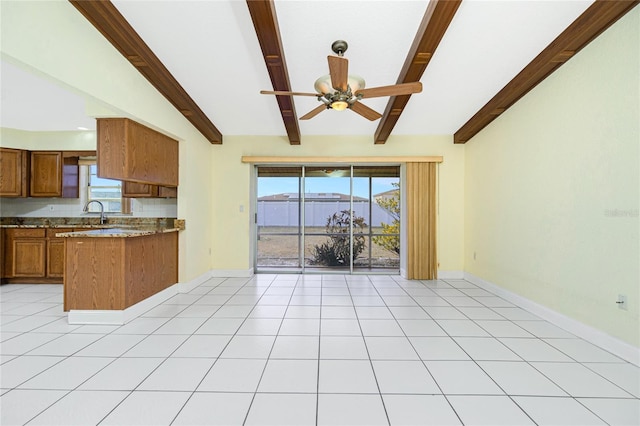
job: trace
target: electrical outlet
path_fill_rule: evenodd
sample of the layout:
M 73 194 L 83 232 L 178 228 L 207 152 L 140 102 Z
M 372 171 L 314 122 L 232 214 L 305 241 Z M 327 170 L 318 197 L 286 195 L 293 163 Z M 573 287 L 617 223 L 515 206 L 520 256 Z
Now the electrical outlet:
M 476 253 L 474 250 L 473 256 L 473 260 L 476 260 Z
M 618 299 L 616 302 L 618 305 L 619 309 L 626 310 L 628 309 L 627 304 L 627 296 L 625 295 L 620 294 L 618 295 Z

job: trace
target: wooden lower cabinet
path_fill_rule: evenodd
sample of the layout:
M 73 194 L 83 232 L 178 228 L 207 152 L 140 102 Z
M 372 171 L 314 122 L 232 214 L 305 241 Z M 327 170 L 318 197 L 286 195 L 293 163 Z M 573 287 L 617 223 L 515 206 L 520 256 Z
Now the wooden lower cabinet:
M 120 237 L 66 237 L 65 246 L 64 310 L 123 310 L 177 283 L 178 277 L 178 232 L 167 232 L 140 236 Z
M 41 278 L 45 277 L 46 271 L 45 266 L 46 241 L 44 228 L 30 228 L 28 229 L 5 229 L 3 278 Z
M 46 267 L 46 276 L 50 278 L 63 278 L 64 274 L 64 238 L 56 237 L 57 233 L 73 232 L 73 228 L 49 228 L 47 231 L 47 244 Z
M 46 273 L 45 265 L 46 239 L 37 238 L 21 238 L 13 240 L 13 277 L 44 277 Z
M 61 283 L 64 275 L 64 239 L 56 237 L 56 233 L 73 232 L 72 228 L 8 228 L 2 230 L 2 251 L 1 262 L 2 266 L 0 278 L 6 281 L 32 283 Z
M 0 280 L 5 277 L 5 230 L 4 228 L 0 228 Z

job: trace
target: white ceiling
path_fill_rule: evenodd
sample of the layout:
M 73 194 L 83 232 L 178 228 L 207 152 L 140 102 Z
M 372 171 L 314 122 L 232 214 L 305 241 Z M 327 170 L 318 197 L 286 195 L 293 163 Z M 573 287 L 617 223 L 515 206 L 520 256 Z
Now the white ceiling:
M 186 1 L 182 0 L 111 0 L 119 10 L 206 114 L 223 135 L 286 135 L 275 96 L 258 94 L 260 90 L 273 90 L 245 1 L 241 0 Z M 593 0 L 556 0 L 536 1 L 514 0 L 464 0 L 422 78 L 423 92 L 412 97 L 391 134 L 452 134 L 457 130 L 591 4 Z M 332 54 L 331 43 L 339 38 L 347 41 L 350 72 L 364 77 L 368 87 L 395 84 L 429 1 L 373 0 L 330 1 L 322 0 L 276 0 L 275 4 L 291 86 L 293 91 L 312 92 L 314 80 L 328 72 L 326 56 Z M 76 130 L 80 116 L 85 117 L 81 99 L 61 89 L 49 87 L 33 75 L 2 62 L 2 126 L 32 130 Z M 300 121 L 301 136 L 323 134 L 373 135 L 378 124 L 350 111 L 327 110 L 309 121 Z M 311 97 L 294 97 L 297 116 L 301 116 L 318 106 L 318 101 Z M 362 101 L 368 106 L 383 114 L 388 98 L 378 98 Z M 44 119 L 50 116 L 53 122 Z

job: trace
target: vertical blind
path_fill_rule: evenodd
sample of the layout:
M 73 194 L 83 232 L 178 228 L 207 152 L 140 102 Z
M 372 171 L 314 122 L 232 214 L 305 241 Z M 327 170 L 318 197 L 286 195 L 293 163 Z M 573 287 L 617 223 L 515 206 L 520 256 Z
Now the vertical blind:
M 437 280 L 436 220 L 436 163 L 406 163 L 406 194 L 407 222 L 406 227 L 407 231 L 407 279 Z

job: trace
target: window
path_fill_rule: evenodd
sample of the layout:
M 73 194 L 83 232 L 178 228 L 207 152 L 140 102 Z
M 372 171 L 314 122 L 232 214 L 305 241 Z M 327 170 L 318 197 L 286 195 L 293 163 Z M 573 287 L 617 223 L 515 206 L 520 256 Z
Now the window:
M 99 201 L 104 205 L 104 211 L 110 213 L 125 213 L 129 212 L 129 200 L 122 197 L 122 182 L 119 180 L 115 180 L 97 177 L 97 165 L 94 163 L 86 166 L 87 171 L 86 200 L 83 206 L 90 201 L 94 200 Z M 94 203 L 89 206 L 89 212 L 100 212 L 100 206 Z

